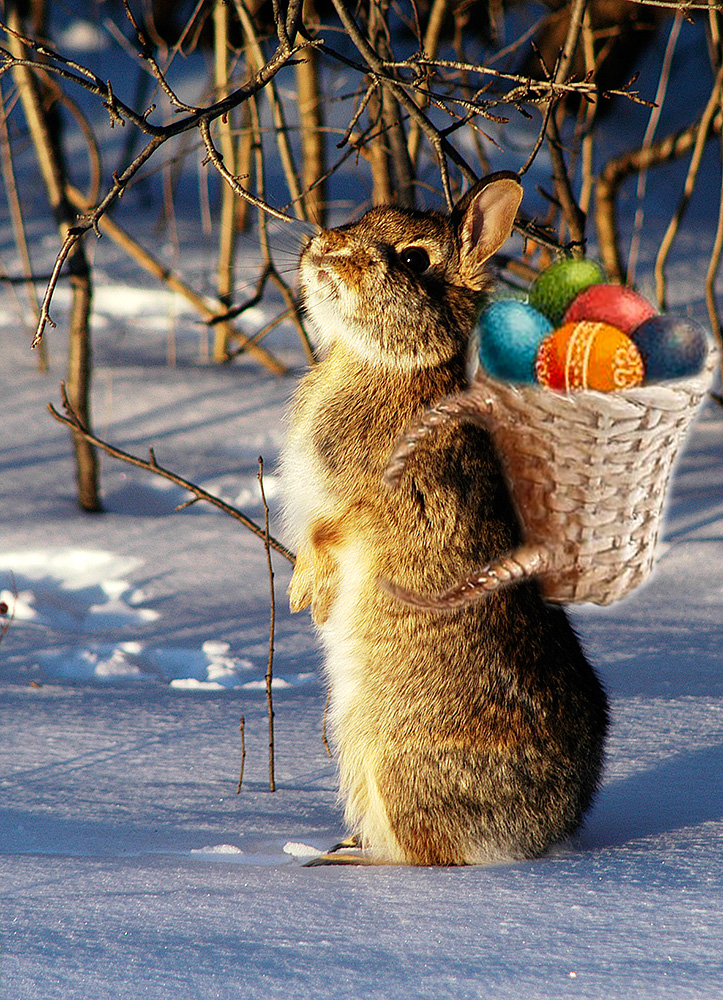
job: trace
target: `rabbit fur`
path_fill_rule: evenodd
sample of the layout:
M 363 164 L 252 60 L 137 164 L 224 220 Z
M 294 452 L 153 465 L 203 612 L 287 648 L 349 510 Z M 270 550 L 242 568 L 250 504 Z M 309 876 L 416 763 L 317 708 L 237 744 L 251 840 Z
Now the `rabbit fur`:
M 472 864 L 535 857 L 577 829 L 599 783 L 607 721 L 606 697 L 562 608 L 546 605 L 531 581 L 494 593 L 476 605 L 434 614 L 405 606 L 379 588 L 379 578 L 393 580 L 411 591 L 436 593 L 520 544 L 520 529 L 491 440 L 478 424 L 453 422 L 419 444 L 395 492 L 383 485 L 383 473 L 395 442 L 411 421 L 432 403 L 467 386 L 467 355 L 477 313 L 491 282 L 484 264 L 508 238 L 523 193 L 516 174 L 503 172 L 478 181 L 449 215 L 378 206 L 351 224 L 316 234 L 301 251 L 301 291 L 324 358 L 303 377 L 293 403 L 282 462 L 287 527 L 298 553 L 289 591 L 292 612 L 309 606 L 323 645 L 330 694 L 329 722 L 338 758 L 346 821 L 368 861 L 417 865 Z

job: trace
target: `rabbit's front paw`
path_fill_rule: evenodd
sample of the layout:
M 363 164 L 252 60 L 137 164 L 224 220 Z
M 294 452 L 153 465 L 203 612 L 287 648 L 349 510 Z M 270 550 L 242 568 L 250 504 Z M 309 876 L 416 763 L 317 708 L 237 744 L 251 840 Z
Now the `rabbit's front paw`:
M 328 618 L 339 591 L 340 580 L 339 565 L 328 549 L 316 548 L 315 553 L 313 592 L 311 607 L 312 617 L 316 625 L 323 625 Z
M 316 546 L 309 548 L 303 548 L 297 554 L 295 567 L 289 587 L 289 595 L 290 609 L 292 613 L 300 611 L 310 606 L 313 620 L 318 625 L 322 625 L 327 621 L 338 590 L 338 567 L 336 561 L 327 549 Z
M 311 606 L 312 619 L 317 626 L 323 625 L 328 619 L 335 594 L 335 588 L 332 587 L 329 581 L 325 581 L 323 585 L 315 588 Z
M 288 588 L 290 611 L 294 614 L 312 605 L 314 585 L 313 565 L 310 559 L 304 555 L 303 549 L 297 555 L 294 571 Z

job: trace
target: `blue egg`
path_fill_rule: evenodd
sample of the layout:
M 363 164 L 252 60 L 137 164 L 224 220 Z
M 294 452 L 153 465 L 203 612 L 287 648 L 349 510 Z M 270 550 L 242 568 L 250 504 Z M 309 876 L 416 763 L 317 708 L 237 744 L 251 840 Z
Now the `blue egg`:
M 651 382 L 689 376 L 697 373 L 703 368 L 708 352 L 708 343 L 705 331 L 699 324 L 691 320 L 667 314 L 653 317 L 645 321 L 632 332 L 631 336 L 639 350 L 644 364 L 646 381 Z
M 535 382 L 535 361 L 540 343 L 553 329 L 552 323 L 540 312 L 525 302 L 511 299 L 492 301 L 481 313 L 478 323 L 480 361 L 489 374 L 502 380 L 514 382 Z

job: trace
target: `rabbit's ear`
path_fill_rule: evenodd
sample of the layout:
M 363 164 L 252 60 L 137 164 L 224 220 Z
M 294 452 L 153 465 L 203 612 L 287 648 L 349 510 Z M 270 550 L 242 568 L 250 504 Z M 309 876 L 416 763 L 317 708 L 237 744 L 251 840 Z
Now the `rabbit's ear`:
M 505 242 L 509 236 L 523 195 L 523 190 L 517 174 L 508 171 L 504 171 L 487 176 L 473 186 L 455 207 L 452 214 L 452 222 L 458 235 L 460 246 L 462 275 L 472 288 L 481 288 L 486 284 L 484 264 Z

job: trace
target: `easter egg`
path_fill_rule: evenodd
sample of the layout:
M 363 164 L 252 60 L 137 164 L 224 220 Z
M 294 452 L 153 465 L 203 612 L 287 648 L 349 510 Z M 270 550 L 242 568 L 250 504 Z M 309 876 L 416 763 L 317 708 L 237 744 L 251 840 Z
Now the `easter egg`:
M 642 384 L 644 373 L 642 358 L 636 346 L 626 334 L 608 324 L 583 321 L 564 325 L 553 332 L 540 345 L 536 362 L 536 374 L 539 382 L 549 388 L 568 392 L 584 389 L 590 389 L 607 392 L 620 390 Z
M 603 283 L 605 278 L 600 266 L 592 260 L 564 258 L 554 263 L 537 278 L 530 289 L 529 303 L 549 318 L 555 326 L 561 324 L 566 309 L 577 294 L 590 285 Z
M 655 381 L 685 377 L 699 372 L 703 367 L 708 351 L 707 337 L 703 327 L 694 321 L 667 314 L 648 319 L 635 329 L 631 336 L 642 356 L 648 381 Z
M 535 378 L 535 361 L 539 345 L 552 330 L 552 325 L 548 319 L 525 302 L 511 299 L 492 301 L 481 314 L 478 323 L 480 361 L 489 374 L 500 379 L 515 382 L 532 382 Z
M 586 320 L 606 323 L 629 335 L 644 321 L 656 315 L 656 310 L 640 295 L 632 289 L 620 285 L 608 284 L 597 284 L 589 286 L 575 296 L 564 315 L 564 323 Z

